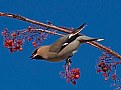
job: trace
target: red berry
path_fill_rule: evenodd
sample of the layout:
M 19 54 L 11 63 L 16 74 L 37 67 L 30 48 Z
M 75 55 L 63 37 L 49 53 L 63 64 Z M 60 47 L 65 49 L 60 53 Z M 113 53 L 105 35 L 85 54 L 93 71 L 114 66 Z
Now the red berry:
M 14 42 L 13 44 L 13 40 L 6 40 L 5 43 L 5 47 L 6 45 L 8 49 L 10 47 L 13 46 Z
M 102 70 L 105 72 L 109 71 L 108 70 L 108 68 L 109 67 L 106 66 L 102 67 Z
M 22 47 L 18 49 L 20 50 L 21 51 L 22 51 Z
M 36 42 L 32 42 L 33 46 L 36 47 L 37 47 L 37 43 Z
M 78 72 L 81 70 L 78 68 L 75 69 L 77 73 Z
M 37 45 L 32 45 L 35 47 L 37 47 Z
M 103 73 L 103 76 L 106 77 L 108 75 L 105 73 Z
M 104 65 L 106 63 L 102 62 L 101 62 L 97 65 L 100 67 Z
M 99 69 L 96 71 L 99 73 L 102 71 Z
M 9 48 L 9 44 L 6 42 L 4 42 L 4 46 L 7 48 Z
M 17 44 L 15 47 L 16 49 L 20 49 L 20 45 Z
M 22 43 L 22 41 L 20 39 L 16 42 L 21 45 Z
M 12 33 L 11 36 L 16 37 L 18 35 L 16 33 Z
M 12 43 L 12 46 L 14 46 L 14 43 Z
M 38 36 L 38 40 L 41 40 L 40 36 L 39 38 Z
M 28 40 L 29 41 L 32 39 L 29 37 Z
M 72 81 L 72 84 L 75 85 L 76 83 L 76 81 Z
M 74 73 L 75 72 L 75 68 L 71 68 L 73 69 L 70 71 Z
M 102 56 L 101 55 L 100 60 L 102 60 L 106 59 L 106 56 Z
M 78 68 L 76 68 L 75 73 L 79 75 L 80 73 L 80 69 Z
M 15 45 L 13 49 L 14 49 L 15 52 L 17 49 Z
M 116 80 L 116 74 L 113 74 L 112 77 L 113 80 Z
M 75 77 L 73 78 L 77 79 L 81 76 L 79 75 L 75 75 Z
M 12 40 L 8 40 L 9 44 L 10 43 L 14 42 Z
M 32 42 L 33 45 L 37 43 L 36 42 Z

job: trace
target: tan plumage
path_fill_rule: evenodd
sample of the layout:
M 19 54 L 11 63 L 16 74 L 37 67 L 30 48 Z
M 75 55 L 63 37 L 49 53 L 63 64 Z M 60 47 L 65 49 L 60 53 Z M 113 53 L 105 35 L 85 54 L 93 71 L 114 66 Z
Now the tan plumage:
M 36 59 L 41 60 L 41 59 L 46 60 L 52 62 L 56 62 L 61 61 L 70 57 L 73 56 L 73 55 L 75 52 L 79 47 L 81 43 L 92 41 L 97 40 L 101 40 L 99 39 L 93 38 L 86 36 L 80 36 L 79 33 L 85 26 L 85 23 L 77 29 L 71 34 L 69 34 L 61 38 L 54 43 L 50 45 L 46 46 L 42 46 L 35 50 L 31 57 L 32 59 Z

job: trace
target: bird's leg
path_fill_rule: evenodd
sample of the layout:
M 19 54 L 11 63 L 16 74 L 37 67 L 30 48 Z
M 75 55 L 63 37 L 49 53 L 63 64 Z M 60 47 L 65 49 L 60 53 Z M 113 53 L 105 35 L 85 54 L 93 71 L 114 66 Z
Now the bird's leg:
M 73 56 L 69 56 L 66 60 L 65 67 L 66 72 L 69 72 L 71 64 L 72 63 L 71 58 Z
M 69 56 L 66 60 L 65 66 L 66 65 L 70 65 L 72 63 L 71 58 L 73 56 Z

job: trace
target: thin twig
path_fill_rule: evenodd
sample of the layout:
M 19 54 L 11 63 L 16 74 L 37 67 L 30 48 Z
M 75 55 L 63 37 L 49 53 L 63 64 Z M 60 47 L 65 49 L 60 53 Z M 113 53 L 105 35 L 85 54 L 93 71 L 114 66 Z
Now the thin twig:
M 47 33 L 55 35 L 62 36 L 62 37 L 65 36 L 65 35 L 57 33 L 53 31 L 46 30 L 42 29 L 30 29 L 33 30 L 37 30 L 38 31 Z
M 45 27 L 57 30 L 63 32 L 67 33 L 71 33 L 73 32 L 66 29 L 60 28 L 56 26 L 46 24 L 33 20 L 26 18 L 22 16 L 9 13 L 4 13 L 0 12 L 0 16 L 4 16 L 17 19 L 20 20 L 31 23 Z M 109 48 L 106 47 L 98 43 L 98 42 L 93 41 L 91 42 L 86 42 L 89 44 L 97 48 L 99 48 L 99 49 L 110 53 L 121 60 L 121 55 L 120 55 Z M 80 33 L 80 35 L 81 35 L 81 34 Z

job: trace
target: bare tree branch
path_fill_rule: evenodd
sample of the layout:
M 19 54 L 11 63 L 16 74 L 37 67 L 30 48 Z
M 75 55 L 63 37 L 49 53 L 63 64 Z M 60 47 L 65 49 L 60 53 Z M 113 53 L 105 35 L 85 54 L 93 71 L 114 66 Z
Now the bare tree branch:
M 62 37 L 65 36 L 65 35 L 57 33 L 53 31 L 46 30 L 40 29 L 32 29 L 30 30 L 35 30 L 47 33 L 55 35 L 62 36 Z
M 44 27 L 51 28 L 51 29 L 54 29 L 65 33 L 72 33 L 73 32 L 68 30 L 68 29 L 63 29 L 63 28 L 60 28 L 56 26 L 46 24 L 33 20 L 24 17 L 19 15 L 11 14 L 11 13 L 2 13 L 2 12 L 0 12 L 0 16 L 6 16 L 6 17 L 15 18 L 15 19 L 22 20 L 22 21 L 29 22 L 29 23 L 32 23 L 37 25 L 39 25 Z M 100 44 L 98 42 L 92 41 L 92 42 L 87 42 L 87 44 L 89 44 L 99 49 L 109 53 L 108 52 L 115 56 L 115 57 L 119 58 L 121 60 L 121 55 L 120 55 L 109 48 L 108 48 Z M 62 34 L 57 34 L 57 33 L 55 33 L 56 35 L 63 36 Z M 49 32 L 50 33 L 52 34 L 51 32 Z M 82 34 L 79 34 L 82 35 Z M 46 32 L 46 31 L 45 31 Z M 48 31 L 47 31 L 48 32 Z M 54 33 L 53 33 L 54 34 Z

